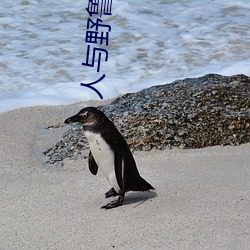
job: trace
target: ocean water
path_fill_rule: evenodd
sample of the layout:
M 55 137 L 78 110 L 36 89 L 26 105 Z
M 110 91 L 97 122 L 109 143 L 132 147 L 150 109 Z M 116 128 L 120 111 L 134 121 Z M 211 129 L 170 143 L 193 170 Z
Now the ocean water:
M 109 40 L 109 45 L 91 44 L 91 48 L 97 47 L 108 50 L 108 61 L 105 61 L 103 55 L 100 65 L 100 72 L 97 72 L 97 61 L 94 67 L 83 66 L 82 63 L 86 63 L 87 47 L 85 40 L 88 15 L 86 8 L 88 4 L 88 0 L 62 0 L 58 1 L 46 0 L 18 0 L 14 1 L 2 0 L 0 6 L 0 69 L 1 73 L 0 84 L 0 113 L 19 108 L 40 105 L 57 105 L 73 103 L 86 100 L 100 100 L 99 96 L 91 89 L 80 85 L 80 83 L 90 83 L 95 81 L 105 74 L 106 78 L 93 86 L 101 93 L 104 99 L 113 98 L 123 93 L 132 92 L 154 85 L 167 83 L 177 79 L 200 76 L 209 73 L 215 73 L 230 75 L 242 73 L 250 76 L 250 0 L 241 0 L 148 0 L 113 0 L 111 17 L 104 14 L 101 18 L 104 25 L 110 25 Z M 100 16 L 96 15 L 92 17 L 93 22 Z M 103 26 L 100 30 L 107 31 Z

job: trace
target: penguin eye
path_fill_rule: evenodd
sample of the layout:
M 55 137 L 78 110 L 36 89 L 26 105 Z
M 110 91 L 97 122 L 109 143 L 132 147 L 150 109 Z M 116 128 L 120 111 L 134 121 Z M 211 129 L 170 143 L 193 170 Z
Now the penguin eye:
M 79 114 L 82 118 L 86 119 L 88 116 L 88 112 L 83 113 Z

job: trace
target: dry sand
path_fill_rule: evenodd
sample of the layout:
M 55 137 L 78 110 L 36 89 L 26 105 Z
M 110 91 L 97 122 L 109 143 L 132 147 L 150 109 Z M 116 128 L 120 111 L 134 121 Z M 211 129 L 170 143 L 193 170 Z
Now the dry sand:
M 94 176 L 88 171 L 87 160 L 71 161 L 65 161 L 63 165 L 44 165 L 41 161 L 42 152 L 59 140 L 62 134 L 68 127 L 58 129 L 46 130 L 42 128 L 62 122 L 81 108 L 90 103 L 66 106 L 54 107 L 39 107 L 22 109 L 0 114 L 1 139 L 0 162 L 0 249 L 10 250 L 15 249 L 235 249 L 250 249 L 250 144 L 241 145 L 236 147 L 224 147 L 218 146 L 209 148 L 192 150 L 173 150 L 142 152 L 134 153 L 141 175 L 156 188 L 155 192 L 145 193 L 127 193 L 123 206 L 108 211 L 99 208 L 108 202 L 103 195 L 110 187 L 101 172 Z

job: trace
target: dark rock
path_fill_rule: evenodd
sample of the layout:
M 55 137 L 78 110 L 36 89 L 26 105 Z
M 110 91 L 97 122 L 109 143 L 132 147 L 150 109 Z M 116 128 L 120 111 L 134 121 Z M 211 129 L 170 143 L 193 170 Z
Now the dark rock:
M 250 78 L 244 75 L 237 75 L 229 77 L 212 74 L 197 78 L 189 78 L 182 80 L 178 80 L 170 84 L 155 86 L 145 89 L 136 93 L 129 93 L 117 98 L 109 105 L 99 107 L 114 123 L 126 139 L 132 150 L 150 150 L 153 148 L 162 150 L 166 148 L 178 147 L 186 149 L 191 148 L 199 148 L 217 145 L 237 145 L 250 142 Z M 82 150 L 88 146 L 80 125 L 70 129 L 67 133 L 63 135 L 63 140 L 59 142 L 51 149 L 43 153 L 50 158 L 50 162 L 54 162 L 53 157 L 56 153 L 57 159 L 72 158 L 80 157 Z

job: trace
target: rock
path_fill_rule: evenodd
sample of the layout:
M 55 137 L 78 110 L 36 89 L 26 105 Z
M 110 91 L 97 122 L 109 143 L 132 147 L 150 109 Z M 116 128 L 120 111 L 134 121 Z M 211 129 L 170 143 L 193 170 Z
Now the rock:
M 146 150 L 157 149 L 162 150 L 166 148 L 178 147 L 183 149 L 204 147 L 218 145 L 237 145 L 250 142 L 250 78 L 244 75 L 236 75 L 230 77 L 212 74 L 197 78 L 189 78 L 182 80 L 178 80 L 170 84 L 155 86 L 145 89 L 136 93 L 129 93 L 117 98 L 109 105 L 99 107 L 114 123 L 126 139 L 131 149 L 136 150 Z M 81 152 L 88 146 L 80 125 L 76 125 L 64 134 L 62 141 L 58 142 L 55 146 L 43 153 L 51 163 L 67 158 L 84 157 Z

